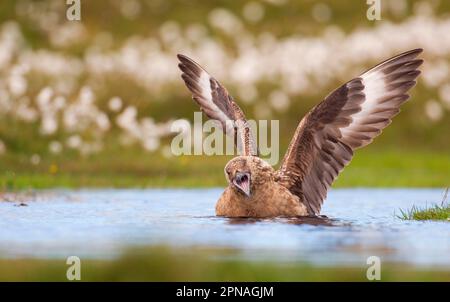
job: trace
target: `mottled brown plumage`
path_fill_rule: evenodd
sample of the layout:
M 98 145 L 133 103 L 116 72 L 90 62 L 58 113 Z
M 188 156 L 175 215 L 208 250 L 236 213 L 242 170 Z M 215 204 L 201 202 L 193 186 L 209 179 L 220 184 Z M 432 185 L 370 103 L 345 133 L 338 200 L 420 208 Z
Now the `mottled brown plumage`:
M 329 188 L 340 172 L 351 161 L 354 150 L 367 145 L 390 123 L 392 118 L 400 111 L 399 107 L 409 98 L 407 91 L 413 87 L 420 72 L 417 68 L 424 62 L 416 58 L 423 50 L 415 49 L 404 53 L 383 62 L 343 85 L 330 94 L 301 120 L 278 171 L 257 156 L 257 149 L 243 113 L 223 86 L 196 63 L 184 56 L 179 55 L 180 62 L 179 66 L 183 73 L 182 78 L 192 93 L 195 100 L 208 117 L 218 120 L 226 133 L 236 133 L 242 145 L 242 155 L 231 160 L 224 169 L 229 184 L 216 205 L 217 216 L 238 217 L 265 217 L 318 215 Z
M 268 163 L 258 157 L 252 156 L 240 156 L 231 160 L 225 167 L 225 175 L 230 185 L 225 190 L 216 205 L 216 215 L 220 216 L 235 217 L 265 217 L 288 216 L 303 216 L 308 215 L 306 207 L 300 200 L 298 196 L 293 195 L 288 189 L 275 180 L 276 172 Z M 237 174 L 242 174 L 247 175 L 249 187 L 248 195 L 236 181 Z

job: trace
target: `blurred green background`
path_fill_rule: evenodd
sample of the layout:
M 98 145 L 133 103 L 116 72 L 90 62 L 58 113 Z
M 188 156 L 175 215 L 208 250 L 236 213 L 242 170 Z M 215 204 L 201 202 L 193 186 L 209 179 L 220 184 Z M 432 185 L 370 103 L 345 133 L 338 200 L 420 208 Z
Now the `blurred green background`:
M 103 187 L 180 186 L 224 186 L 223 167 L 231 156 L 172 156 L 170 123 L 177 120 L 193 121 L 193 112 L 198 110 L 181 80 L 176 58 L 177 53 L 187 54 L 199 62 L 227 87 L 250 119 L 280 119 L 280 158 L 284 152 L 301 117 L 333 89 L 377 63 L 403 51 L 419 47 L 424 48 L 423 73 L 402 112 L 373 144 L 357 152 L 352 163 L 337 181 L 336 186 L 448 186 L 450 181 L 450 34 L 450 1 L 382 1 L 381 21 L 371 21 L 366 18 L 367 1 L 301 1 L 273 0 L 257 1 L 133 0 L 81 1 L 81 21 L 67 21 L 65 1 L 40 1 L 21 0 L 0 2 L 0 183 L 3 189 L 99 186 Z
M 345 282 L 368 282 L 366 275 L 368 267 L 350 266 L 319 266 L 304 262 L 286 261 L 277 262 L 260 260 L 247 261 L 238 258 L 239 253 L 232 249 L 205 248 L 171 249 L 164 247 L 132 249 L 117 259 L 93 259 L 81 260 L 81 282 L 98 281 L 156 281 L 160 282 L 213 281 L 229 282 L 234 281 L 258 281 L 272 282 L 299 281 L 316 282 L 320 281 Z M 0 281 L 67 281 L 66 273 L 69 266 L 64 259 L 0 259 Z M 386 282 L 399 281 L 444 282 L 450 280 L 450 272 L 444 268 L 430 267 L 410 266 L 404 263 L 383 263 L 382 281 Z

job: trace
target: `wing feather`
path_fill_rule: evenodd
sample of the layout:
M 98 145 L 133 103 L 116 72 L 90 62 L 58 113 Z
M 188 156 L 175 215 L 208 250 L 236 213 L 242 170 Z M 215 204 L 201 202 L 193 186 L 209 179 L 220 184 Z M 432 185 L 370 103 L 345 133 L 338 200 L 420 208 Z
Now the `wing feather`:
M 390 124 L 393 117 L 400 112 L 400 106 L 410 97 L 407 93 L 415 84 L 420 73 L 417 69 L 424 61 L 416 58 L 423 49 L 415 49 L 396 56 L 379 64 L 343 85 L 334 91 L 308 113 L 299 124 L 278 172 L 277 180 L 303 201 L 312 215 L 319 214 L 323 201 L 326 197 L 327 191 L 342 169 L 351 161 L 354 150 L 366 146 Z
M 201 110 L 210 118 L 218 122 L 221 126 L 224 132 L 229 135 L 236 135 L 235 145 L 240 150 L 242 155 L 258 155 L 257 147 L 248 123 L 242 110 L 235 102 L 226 89 L 213 77 L 209 74 L 198 64 L 186 56 L 179 54 L 177 56 L 180 62 L 178 66 L 182 72 L 182 77 L 187 87 L 191 91 L 193 100 L 199 105 Z

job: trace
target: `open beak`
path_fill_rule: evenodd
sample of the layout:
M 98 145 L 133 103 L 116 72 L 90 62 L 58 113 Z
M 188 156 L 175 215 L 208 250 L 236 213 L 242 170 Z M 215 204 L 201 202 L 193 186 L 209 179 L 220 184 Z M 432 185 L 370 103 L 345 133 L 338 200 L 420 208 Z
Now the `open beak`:
M 234 177 L 233 182 L 246 196 L 250 196 L 250 183 L 251 179 L 250 178 L 250 174 L 245 172 L 237 172 L 235 178 Z

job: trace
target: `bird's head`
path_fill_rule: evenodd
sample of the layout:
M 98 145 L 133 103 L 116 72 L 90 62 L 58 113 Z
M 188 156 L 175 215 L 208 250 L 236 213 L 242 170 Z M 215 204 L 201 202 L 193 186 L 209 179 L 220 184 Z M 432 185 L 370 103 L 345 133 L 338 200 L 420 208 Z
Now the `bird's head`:
M 248 197 L 252 195 L 259 184 L 262 184 L 272 176 L 273 168 L 263 160 L 255 156 L 240 156 L 234 158 L 228 162 L 224 169 L 226 178 L 233 190 Z

